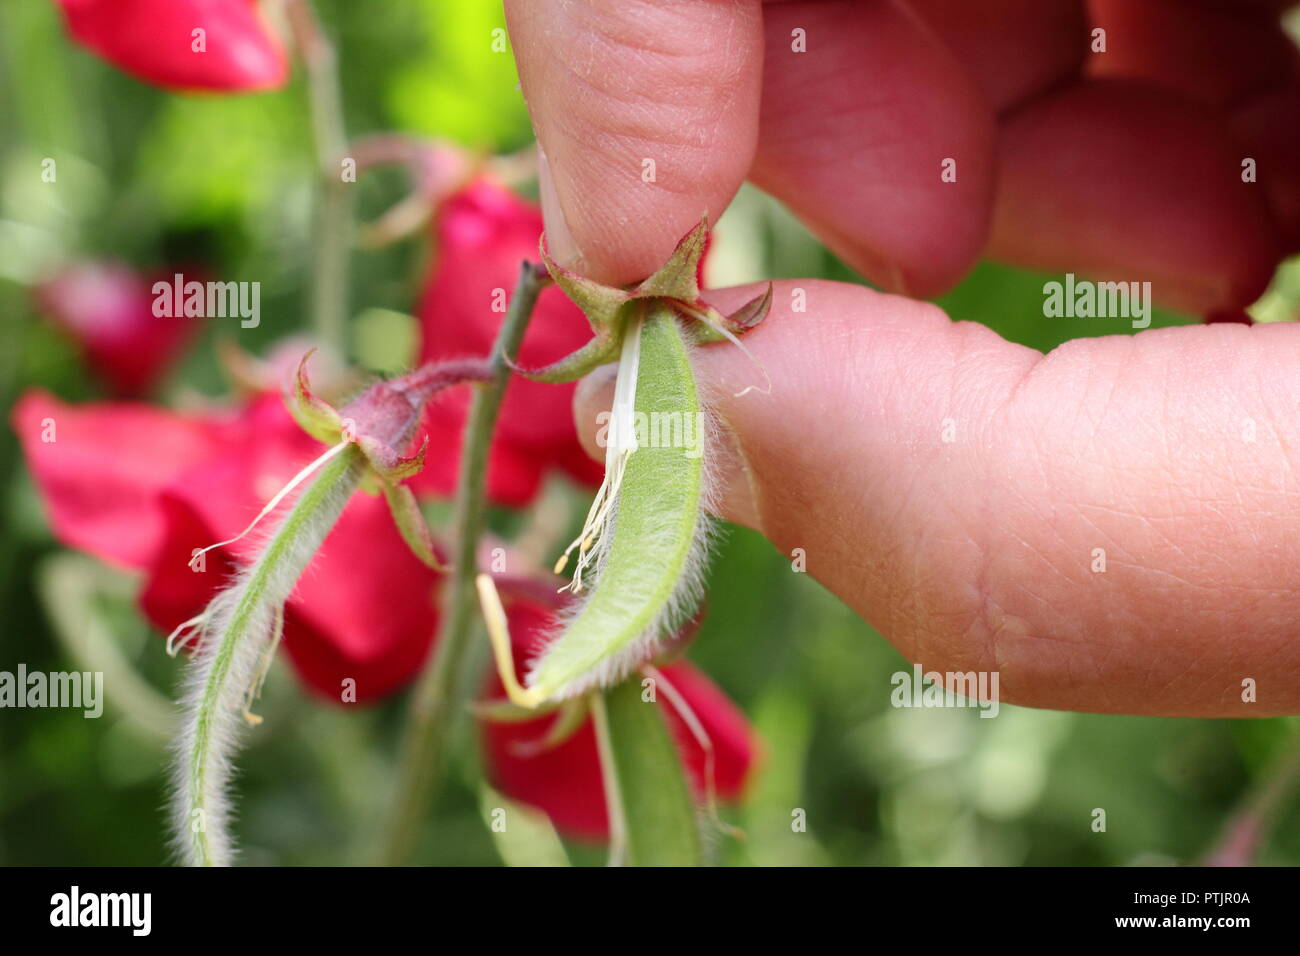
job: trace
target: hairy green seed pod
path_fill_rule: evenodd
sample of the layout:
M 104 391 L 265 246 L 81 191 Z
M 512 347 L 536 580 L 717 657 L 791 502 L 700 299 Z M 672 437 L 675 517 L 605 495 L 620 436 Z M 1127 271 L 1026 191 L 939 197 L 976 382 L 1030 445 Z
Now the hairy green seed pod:
M 348 444 L 337 449 L 299 496 L 273 532 L 255 562 L 210 602 L 199 629 L 199 646 L 184 680 L 182 733 L 175 746 L 174 783 L 172 805 L 175 842 L 187 865 L 229 865 L 235 856 L 230 833 L 229 781 L 233 771 L 233 758 L 244 724 L 258 721 L 247 712 L 250 688 L 256 690 L 259 663 L 278 640 L 284 605 L 302 573 L 340 515 L 364 473 L 365 459 L 356 445 Z
M 623 430 L 635 422 L 638 442 L 622 461 L 607 461 L 607 471 L 618 469 L 607 494 L 609 514 L 598 526 L 589 559 L 596 570 L 589 596 L 568 613 L 557 634 L 534 663 L 527 680 L 530 695 L 539 700 L 574 696 L 594 686 L 609 687 L 644 662 L 660 639 L 670 635 L 688 620 L 699 605 L 711 520 L 706 513 L 707 422 L 689 357 L 688 340 L 670 303 L 652 299 L 643 318 L 628 328 L 627 336 L 638 336 L 630 362 L 626 348 L 619 376 L 635 375 L 635 416 L 620 415 L 616 393 L 614 420 Z

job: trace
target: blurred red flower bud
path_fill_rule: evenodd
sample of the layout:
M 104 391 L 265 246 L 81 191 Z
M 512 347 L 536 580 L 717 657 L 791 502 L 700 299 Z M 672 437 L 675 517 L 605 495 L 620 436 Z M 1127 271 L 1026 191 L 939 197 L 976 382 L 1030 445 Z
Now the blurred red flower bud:
M 88 365 L 115 396 L 136 397 L 152 387 L 178 356 L 196 329 L 198 320 L 154 315 L 151 279 L 115 262 L 82 262 L 69 267 L 37 288 L 36 297 L 39 308 L 82 349 Z
M 255 0 L 56 0 L 63 10 L 69 33 L 81 44 L 125 72 L 148 83 L 168 89 L 237 92 L 276 89 L 287 83 L 288 66 L 282 45 L 262 19 Z

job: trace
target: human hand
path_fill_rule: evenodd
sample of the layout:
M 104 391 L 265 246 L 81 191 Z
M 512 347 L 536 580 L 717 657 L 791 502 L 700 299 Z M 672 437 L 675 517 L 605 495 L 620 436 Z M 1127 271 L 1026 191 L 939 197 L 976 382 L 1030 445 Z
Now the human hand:
M 917 0 L 909 4 L 507 4 L 520 72 L 549 166 L 544 194 L 551 250 L 604 281 L 631 281 L 652 270 L 704 207 L 716 217 L 746 174 L 785 201 L 837 252 L 880 285 L 919 296 L 947 288 L 983 253 L 1037 267 L 1152 282 L 1157 299 L 1196 312 L 1243 306 L 1259 294 L 1283 249 L 1294 249 L 1300 210 L 1294 105 L 1300 97 L 1293 50 L 1259 4 L 1092 3 L 1087 14 L 1106 25 L 1110 53 L 1092 57 L 1080 78 L 1091 23 L 1079 3 L 1004 2 L 962 15 L 962 5 Z M 1134 713 L 1262 716 L 1300 709 L 1300 653 L 1294 609 L 1300 583 L 1297 465 L 1300 338 L 1293 327 L 1198 327 L 1073 342 L 1045 357 L 916 302 L 830 282 L 778 283 L 772 317 L 745 341 L 773 378 L 772 395 L 733 395 L 757 375 L 745 357 L 729 347 L 701 349 L 696 362 L 727 431 L 721 513 L 761 530 L 783 550 L 804 549 L 809 570 L 926 670 L 999 670 L 1002 700 L 1039 706 Z M 580 392 L 577 416 L 587 435 L 607 401 L 597 380 Z M 1273 156 L 1258 184 L 1241 182 L 1241 155 Z M 710 294 L 724 310 L 755 294 L 751 288 Z M 941 181 L 940 161 L 956 157 L 957 182 Z M 790 51 L 793 29 L 805 29 L 809 53 Z M 805 290 L 807 312 L 791 310 L 793 288 Z M 655 160 L 655 183 L 642 182 L 643 158 Z M 1257 703 L 1242 700 L 1245 680 L 1257 682 Z
M 1265 287 L 1281 254 L 1300 249 L 1300 75 L 1296 50 L 1280 26 L 1277 0 L 984 0 L 936 0 L 760 3 L 755 0 L 648 2 L 507 1 L 507 13 L 524 91 L 545 156 L 543 190 L 549 241 L 556 257 L 605 282 L 632 282 L 655 270 L 705 208 L 716 219 L 746 176 L 787 204 L 837 255 L 885 290 L 926 298 L 950 288 L 982 255 L 1049 271 L 1073 270 L 1102 278 L 1151 280 L 1157 300 L 1195 314 L 1250 304 Z M 1258 182 L 1242 182 L 1243 158 L 1256 159 Z M 948 159 L 956 181 L 940 178 Z

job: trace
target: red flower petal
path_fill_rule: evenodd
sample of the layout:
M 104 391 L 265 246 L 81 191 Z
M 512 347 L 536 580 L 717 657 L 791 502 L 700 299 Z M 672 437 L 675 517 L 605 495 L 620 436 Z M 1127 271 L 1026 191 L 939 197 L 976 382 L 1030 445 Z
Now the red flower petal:
M 547 813 L 555 827 L 568 836 L 595 841 L 608 838 L 608 821 L 594 729 L 590 718 L 566 741 L 544 752 L 523 756 L 515 752 L 519 746 L 534 744 L 544 737 L 557 717 L 553 714 L 523 723 L 483 722 L 482 732 L 487 774 L 492 786 L 510 798 L 533 806 Z M 516 670 L 520 670 L 537 649 L 536 642 L 554 621 L 550 612 L 528 602 L 513 602 L 508 611 Z M 484 697 L 497 700 L 505 695 L 495 670 L 489 676 Z
M 276 395 L 265 395 L 253 401 L 242 413 L 221 444 L 210 455 L 176 474 L 158 493 L 158 506 L 164 517 L 164 532 L 149 567 L 149 578 L 141 597 L 141 606 L 159 628 L 168 631 L 199 612 L 237 569 L 252 560 L 267 528 L 263 527 L 234 543 L 206 553 L 201 563 L 191 567 L 193 551 L 240 534 L 272 496 L 319 453 L 321 446 L 295 426 Z
M 705 674 L 685 660 L 659 669 L 663 676 L 684 700 L 700 723 L 712 747 L 714 783 L 718 797 L 725 800 L 738 800 L 743 794 L 749 772 L 755 761 L 756 749 L 753 733 L 744 715 Z M 682 717 L 660 688 L 657 698 L 666 711 L 669 723 L 698 794 L 704 794 L 706 751 L 688 728 Z
M 40 391 L 22 397 L 12 417 L 34 478 L 49 508 L 53 530 L 64 543 L 115 563 L 149 571 L 140 602 L 147 616 L 165 632 L 199 613 L 242 564 L 251 560 L 266 530 L 260 528 L 234 544 L 206 553 L 200 571 L 189 566 L 194 550 L 237 535 L 284 484 L 321 452 L 321 446 L 298 429 L 277 395 L 263 395 L 234 416 L 185 417 L 145 405 L 122 403 L 69 406 Z M 343 678 L 355 679 L 358 702 L 379 698 L 415 675 L 428 652 L 437 624 L 433 596 L 438 577 L 416 558 L 401 539 L 383 499 L 359 494 L 352 500 L 306 572 L 286 608 L 285 647 L 295 667 L 308 685 L 325 697 L 339 702 Z M 54 442 L 43 441 L 52 423 Z
M 80 345 L 92 370 L 117 394 L 130 397 L 142 393 L 154 384 L 178 354 L 197 327 L 197 320 L 153 315 L 152 281 L 121 264 L 86 262 L 67 269 L 37 289 L 37 300 L 52 320 Z
M 523 725 L 502 723 L 486 724 L 484 732 L 488 777 L 493 787 L 512 799 L 532 806 L 546 813 L 557 830 L 567 837 L 595 842 L 608 839 L 608 820 L 594 728 L 590 719 L 569 739 L 542 754 L 518 756 L 513 749 L 520 744 L 535 742 L 543 737 L 554 717 Z
M 482 729 L 489 779 L 504 795 L 544 810 L 561 833 L 574 838 L 595 840 L 608 838 L 608 822 L 594 729 L 590 719 L 564 743 L 539 753 L 521 754 L 518 748 L 541 740 L 558 717 L 554 713 L 530 722 L 514 723 L 485 721 Z M 734 799 L 741 795 L 756 754 L 753 735 L 743 715 L 705 675 L 685 661 L 660 668 L 662 674 L 690 708 L 706 732 L 714 751 L 714 782 L 719 798 Z M 663 710 L 698 799 L 705 795 L 705 751 L 687 727 L 661 688 L 656 699 Z M 536 642 L 553 621 L 549 611 L 524 602 L 516 602 L 508 609 L 517 669 L 537 650 Z M 486 697 L 496 700 L 505 694 L 494 672 L 489 679 Z
M 419 672 L 433 643 L 439 619 L 434 608 L 439 577 L 414 556 L 401 538 L 384 499 L 355 495 L 295 591 L 286 612 L 285 647 L 296 669 L 305 682 L 323 697 L 339 703 L 344 679 L 353 679 L 358 703 L 381 698 L 411 681 Z
M 427 408 L 422 428 L 429 441 L 429 447 L 437 452 L 426 457 L 426 467 L 408 481 L 417 495 L 451 496 L 456 489 L 465 415 L 465 396 L 452 392 L 434 399 Z M 487 473 L 488 496 L 493 503 L 510 507 L 523 507 L 533 501 L 541 487 L 544 469 L 542 460 L 528 451 L 498 437 L 489 450 Z M 595 484 L 599 483 L 602 470 L 597 475 Z M 453 403 L 450 409 L 443 403 Z
M 565 450 L 556 456 L 555 462 L 558 468 L 580 484 L 599 487 L 604 475 L 604 464 L 592 458 L 579 446 Z
M 424 292 L 420 311 L 424 339 L 421 361 L 489 354 L 504 316 L 501 306 L 514 288 L 521 262 L 536 259 L 543 222 L 538 209 L 497 184 L 481 178 L 450 199 L 442 208 L 437 225 L 437 263 Z M 495 445 L 506 450 L 495 457 L 489 475 L 489 495 L 497 502 L 515 505 L 527 502 L 516 497 L 521 489 L 536 489 L 545 470 L 586 457 L 578 442 L 570 408 L 575 385 L 549 385 L 531 382 L 516 376 L 511 379 L 503 403 Z M 585 318 L 557 287 L 543 290 L 518 357 L 524 366 L 543 366 L 583 345 L 593 334 Z M 459 433 L 468 407 L 469 395 L 452 393 L 431 409 L 431 416 L 439 420 L 448 432 Z M 599 466 L 570 468 L 571 474 L 598 484 L 602 472 Z
M 379 698 L 414 677 L 428 652 L 437 624 L 433 598 L 438 576 L 421 563 L 403 542 L 383 499 L 360 494 L 353 498 L 301 580 L 286 607 L 284 646 L 301 678 L 321 696 L 340 703 L 343 679 L 354 679 L 359 703 Z M 201 611 L 214 594 L 257 550 L 261 529 L 235 543 L 206 553 L 201 571 L 189 566 L 194 550 L 231 537 L 243 530 L 270 497 L 321 451 L 321 446 L 300 431 L 276 396 L 264 396 L 245 412 L 243 433 L 210 460 L 178 476 L 162 496 L 167 529 L 141 600 L 142 609 L 166 632 Z
M 189 419 L 144 404 L 106 403 L 78 407 L 64 404 L 46 393 L 37 391 L 22 396 L 10 418 L 21 442 L 31 472 L 45 502 L 53 531 L 63 543 L 115 564 L 142 569 L 151 562 L 164 534 L 163 522 L 157 494 L 182 470 L 212 454 L 220 443 L 221 428 L 215 422 Z
M 249 91 L 279 88 L 287 82 L 288 68 L 283 48 L 261 19 L 255 0 L 58 0 L 65 14 L 68 30 L 77 41 L 129 74 L 160 87 L 183 90 Z M 202 35 L 202 51 L 194 49 Z

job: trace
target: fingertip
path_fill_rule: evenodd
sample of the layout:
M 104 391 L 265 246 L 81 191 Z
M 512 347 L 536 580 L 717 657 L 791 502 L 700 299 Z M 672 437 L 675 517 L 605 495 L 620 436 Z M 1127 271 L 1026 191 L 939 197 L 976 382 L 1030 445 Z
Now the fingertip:
M 980 0 L 979 4 L 964 0 L 909 0 L 910 6 L 917 11 L 972 75 L 995 111 L 1002 112 L 1049 88 L 1059 85 L 1078 71 L 1087 51 L 1089 38 L 1084 8 L 1078 0 Z
M 699 221 L 702 209 L 717 219 L 749 172 L 756 136 L 762 57 L 761 12 L 757 0 L 721 4 L 702 0 L 686 0 L 666 5 L 616 3 L 608 0 L 577 4 L 531 0 L 506 6 L 526 100 L 547 162 L 544 204 L 549 237 L 583 273 L 605 283 L 621 285 L 642 279 L 662 264 L 683 234 Z
M 574 393 L 573 404 L 574 423 L 583 449 L 593 460 L 604 461 L 604 450 L 599 441 L 598 437 L 602 421 L 601 414 L 612 409 L 617 367 L 610 365 L 598 368 L 580 380 Z
M 1103 48 L 1087 59 L 1089 75 L 1139 80 L 1184 94 L 1201 101 L 1221 106 L 1233 103 L 1253 92 L 1276 87 L 1295 75 L 1296 52 L 1275 11 L 1238 4 L 1187 3 L 1182 0 L 1091 0 L 1089 10 L 1092 27 L 1104 32 Z

